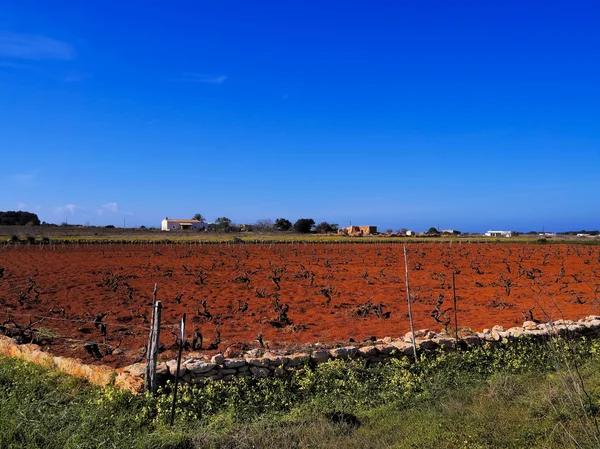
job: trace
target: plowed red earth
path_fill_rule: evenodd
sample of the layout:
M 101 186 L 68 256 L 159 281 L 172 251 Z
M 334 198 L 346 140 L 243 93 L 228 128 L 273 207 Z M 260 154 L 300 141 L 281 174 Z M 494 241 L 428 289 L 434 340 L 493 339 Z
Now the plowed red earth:
M 4 246 L 0 252 L 0 267 L 5 268 L 0 283 L 0 323 L 10 318 L 21 325 L 47 317 L 35 326 L 48 349 L 55 354 L 82 358 L 87 362 L 124 366 L 142 357 L 148 336 L 153 287 L 158 284 L 158 298 L 163 303 L 163 327 L 160 341 L 166 346 L 162 357 L 172 356 L 178 320 L 185 311 L 188 317 L 186 339 L 191 342 L 195 329 L 203 333 L 205 348 L 214 342 L 219 329 L 221 340 L 217 349 L 224 351 L 229 347 L 259 347 L 255 339 L 260 332 L 271 349 L 318 342 L 328 343 L 358 341 L 371 337 L 400 336 L 409 330 L 402 244 L 295 244 L 128 245 Z M 600 312 L 600 248 L 562 245 L 491 244 L 453 243 L 407 244 L 409 272 L 415 327 L 441 330 L 444 322 L 454 317 L 452 276 L 455 272 L 459 326 L 478 330 L 495 325 L 509 327 L 523 323 L 530 310 L 536 320 L 576 319 Z M 98 342 L 103 359 L 96 359 L 84 350 L 84 342 Z M 99 313 L 105 313 L 106 337 L 92 321 Z M 437 320 L 431 315 L 438 303 L 441 314 Z M 280 311 L 287 310 L 288 324 Z M 105 355 L 111 348 L 116 349 L 112 355 Z M 206 300 L 206 315 L 201 300 Z

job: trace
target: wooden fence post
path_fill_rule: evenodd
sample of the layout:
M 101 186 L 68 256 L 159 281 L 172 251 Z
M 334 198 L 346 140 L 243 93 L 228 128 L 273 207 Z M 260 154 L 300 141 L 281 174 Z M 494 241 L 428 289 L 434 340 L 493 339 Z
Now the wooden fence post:
M 155 301 L 152 316 L 152 324 L 147 352 L 146 376 L 145 381 L 145 390 L 155 394 L 157 388 L 157 381 L 156 376 L 158 353 L 159 348 L 162 305 L 161 301 Z
M 404 251 L 405 271 L 405 275 L 406 287 L 408 310 L 410 326 L 412 337 L 412 344 L 415 363 L 418 361 L 416 344 L 416 340 L 413 322 L 413 319 L 411 303 L 409 287 L 408 270 L 408 264 L 407 255 L 406 244 L 404 244 Z

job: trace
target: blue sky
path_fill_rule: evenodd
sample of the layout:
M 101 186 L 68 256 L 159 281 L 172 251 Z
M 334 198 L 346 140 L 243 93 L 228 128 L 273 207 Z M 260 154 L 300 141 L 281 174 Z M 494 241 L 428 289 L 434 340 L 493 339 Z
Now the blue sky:
M 431 226 L 480 232 L 493 228 L 527 230 L 600 229 L 600 31 L 598 2 L 322 2 L 304 1 L 224 2 L 0 1 L 0 180 L 0 210 L 27 209 L 46 221 L 78 223 L 158 226 L 163 217 L 188 217 L 199 211 L 211 221 L 223 215 L 238 223 L 252 223 L 261 218 L 308 218 L 342 224 L 375 224 L 382 228 L 426 230 Z

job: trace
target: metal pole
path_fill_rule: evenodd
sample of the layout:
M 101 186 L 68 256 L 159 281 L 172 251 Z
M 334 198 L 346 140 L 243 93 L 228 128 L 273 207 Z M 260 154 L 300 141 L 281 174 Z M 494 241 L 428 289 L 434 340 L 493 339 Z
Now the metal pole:
M 186 315 L 184 312 L 180 325 L 180 342 L 178 354 L 176 374 L 175 377 L 175 383 L 174 387 L 172 408 L 170 420 L 170 425 L 172 426 L 174 422 L 176 406 L 177 396 L 177 391 L 179 379 L 180 367 L 182 352 L 183 348 L 185 328 Z
M 406 288 L 408 308 L 410 326 L 412 337 L 412 343 L 415 362 L 417 362 L 417 351 L 416 346 L 414 329 L 411 304 L 409 288 L 408 270 L 407 255 L 406 246 L 404 243 L 404 249 L 405 271 Z
M 454 309 L 455 331 L 456 344 L 458 348 L 459 335 L 458 332 L 457 309 L 456 286 L 455 281 L 455 272 L 452 273 L 453 289 L 453 295 Z

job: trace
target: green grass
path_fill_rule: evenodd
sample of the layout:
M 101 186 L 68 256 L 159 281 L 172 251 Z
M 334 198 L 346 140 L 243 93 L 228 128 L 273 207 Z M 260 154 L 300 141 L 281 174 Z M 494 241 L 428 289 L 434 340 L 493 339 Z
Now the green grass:
M 186 387 L 182 388 L 175 427 L 167 426 L 171 400 L 169 395 L 139 397 L 112 389 L 100 389 L 84 382 L 19 360 L 0 357 L 0 448 L 13 448 L 308 448 L 536 448 L 599 447 L 598 432 L 594 421 L 600 405 L 600 342 L 577 342 L 573 344 L 561 341 L 543 346 L 525 342 L 515 346 L 441 354 L 423 359 L 416 366 L 400 361 L 369 368 L 359 363 L 332 362 L 289 375 L 263 380 L 243 378 L 231 383 L 213 383 L 204 388 Z M 359 422 L 345 422 L 334 419 L 334 411 L 356 418 Z M 575 391 L 583 385 L 586 391 Z

